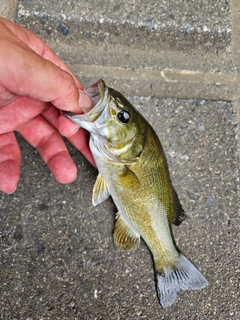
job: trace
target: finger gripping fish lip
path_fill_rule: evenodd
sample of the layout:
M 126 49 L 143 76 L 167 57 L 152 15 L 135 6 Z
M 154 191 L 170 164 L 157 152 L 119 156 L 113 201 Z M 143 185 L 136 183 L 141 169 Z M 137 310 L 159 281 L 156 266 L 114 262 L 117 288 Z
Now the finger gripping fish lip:
M 90 109 L 84 109 L 83 107 L 83 114 L 74 114 L 70 112 L 64 111 L 63 113 L 71 120 L 78 125 L 84 128 L 89 131 L 91 131 L 90 129 L 94 130 L 96 133 L 95 126 L 90 124 L 94 124 L 94 122 L 102 116 L 108 101 L 108 89 L 104 81 L 100 79 L 100 80 L 88 88 L 84 89 L 85 94 L 86 94 L 92 99 L 93 103 L 93 107 Z

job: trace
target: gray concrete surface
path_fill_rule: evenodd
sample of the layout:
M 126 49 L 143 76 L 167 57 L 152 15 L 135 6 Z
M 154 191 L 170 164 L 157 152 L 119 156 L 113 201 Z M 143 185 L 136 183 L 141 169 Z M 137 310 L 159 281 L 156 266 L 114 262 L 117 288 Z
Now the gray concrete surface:
M 88 1 L 60 1 L 54 0 L 50 2 L 46 0 L 36 1 L 23 0 L 19 1 L 17 21 L 31 29 L 45 39 L 53 49 L 57 51 L 63 59 L 72 63 L 95 64 L 99 65 L 155 68 L 194 69 L 217 72 L 222 71 L 233 72 L 231 57 L 231 42 L 230 5 L 229 1 L 221 0 L 213 2 L 199 0 L 191 1 L 179 0 L 174 2 L 163 0 L 159 2 L 152 0 L 144 4 L 140 1 L 98 1 L 94 0 Z
M 45 0 L 37 1 L 19 0 L 17 22 L 32 30 L 47 42 L 70 67 L 76 73 L 88 84 L 94 77 L 94 81 L 103 75 L 106 80 L 117 84 L 121 92 L 130 95 L 139 94 L 133 91 L 139 88 L 139 92 L 147 96 L 188 98 L 222 100 L 235 100 L 239 93 L 239 79 L 233 57 L 232 25 L 231 24 L 230 5 L 229 1 L 205 2 L 200 1 L 188 2 L 179 0 L 172 5 L 170 1 L 163 1 L 159 3 L 153 0 L 143 6 L 141 1 L 126 2 L 120 1 L 64 1 L 58 2 Z M 234 7 L 232 11 L 238 20 L 240 14 Z M 151 20 L 154 26 L 148 26 Z
M 71 71 L 87 86 L 88 86 L 102 78 L 106 80 L 112 87 L 116 88 L 125 95 L 133 95 L 152 96 L 162 98 L 174 97 L 179 98 L 184 98 L 205 99 L 216 100 L 235 101 L 239 96 L 239 88 L 240 78 L 238 74 L 234 75 L 230 74 L 222 74 L 202 73 L 194 71 L 180 70 L 162 70 L 135 68 L 117 67 L 76 64 L 68 64 Z
M 200 269 L 211 283 L 206 289 L 182 294 L 173 306 L 167 309 L 161 309 L 156 296 L 151 256 L 143 242 L 138 250 L 132 253 L 122 253 L 116 250 L 112 238 L 115 209 L 111 199 L 95 208 L 91 206 L 92 189 L 97 173 L 75 149 L 68 145 L 71 154 L 78 167 L 78 178 L 72 185 L 60 185 L 54 179 L 36 151 L 18 136 L 23 156 L 21 178 L 17 191 L 11 195 L 0 193 L 0 319 L 152 319 L 240 319 L 240 300 L 239 285 L 240 271 L 239 242 L 240 238 L 239 193 L 239 136 L 240 114 L 239 109 L 240 26 L 240 4 L 239 0 L 225 1 L 175 1 L 173 6 L 170 1 L 148 1 L 144 8 L 141 1 L 109 1 L 107 6 L 105 1 L 24 1 L 19 1 L 16 21 L 37 33 L 65 60 L 73 71 L 86 86 L 102 77 L 110 85 L 126 94 L 153 125 L 163 144 L 169 163 L 172 179 L 189 218 L 178 228 L 174 228 L 175 237 L 181 249 Z M 9 2 L 8 10 L 16 9 L 16 4 Z
M 159 306 L 155 290 L 152 261 L 148 250 L 142 242 L 138 250 L 132 253 L 121 253 L 116 250 L 112 238 L 115 208 L 110 200 L 95 208 L 91 206 L 91 195 L 94 182 L 97 173 L 77 151 L 70 147 L 71 154 L 78 166 L 78 179 L 73 184 L 66 186 L 56 183 L 37 153 L 20 138 L 23 160 L 20 185 L 13 195 L 1 194 L 1 241 L 2 273 L 1 286 L 1 313 L 2 319 L 240 319 L 239 308 L 239 243 L 240 221 L 237 209 L 239 205 L 237 194 L 238 177 L 237 158 L 236 117 L 234 103 L 221 102 L 130 97 L 132 101 L 153 125 L 161 139 L 168 159 L 173 182 L 189 217 L 180 227 L 174 229 L 177 241 L 185 254 L 198 266 L 211 283 L 206 289 L 182 294 L 173 306 L 164 310 Z
M 84 1 L 60 1 L 54 0 L 50 2 L 45 0 L 37 1 L 21 0 L 19 3 L 19 12 L 18 17 L 28 20 L 34 15 L 36 19 L 43 23 L 45 20 L 66 22 L 65 26 L 58 25 L 59 32 L 65 35 L 72 33 L 76 39 L 84 38 L 94 44 L 107 39 L 107 42 L 113 44 L 122 43 L 141 47 L 156 46 L 166 49 L 170 48 L 175 50 L 198 49 L 202 46 L 207 51 L 214 51 L 228 47 L 231 43 L 230 10 L 230 5 L 229 1 L 221 0 L 214 2 L 197 0 L 190 2 L 182 0 L 177 0 L 174 4 L 166 0 L 160 2 L 150 1 L 143 3 L 139 0 L 135 1 L 100 1 L 92 0 L 88 2 Z
M 0 16 L 8 19 L 14 21 L 16 17 L 17 10 L 18 0 L 0 0 Z

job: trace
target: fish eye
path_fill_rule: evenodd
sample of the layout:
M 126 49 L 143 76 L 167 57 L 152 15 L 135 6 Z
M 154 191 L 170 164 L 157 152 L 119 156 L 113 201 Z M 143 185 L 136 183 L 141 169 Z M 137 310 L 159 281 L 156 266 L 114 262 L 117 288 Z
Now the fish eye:
M 128 112 L 124 110 L 121 110 L 117 115 L 118 118 L 120 122 L 124 123 L 125 124 L 129 122 L 130 118 L 130 116 Z

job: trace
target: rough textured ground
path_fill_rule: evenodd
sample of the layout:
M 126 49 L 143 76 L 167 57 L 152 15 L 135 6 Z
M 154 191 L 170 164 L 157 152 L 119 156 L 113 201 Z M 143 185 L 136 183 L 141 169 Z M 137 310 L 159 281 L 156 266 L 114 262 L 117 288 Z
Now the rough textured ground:
M 168 160 L 172 180 L 189 218 L 178 228 L 174 228 L 175 238 L 181 249 L 199 268 L 209 281 L 209 286 L 203 290 L 181 294 L 173 306 L 164 310 L 159 306 L 155 289 L 152 259 L 148 249 L 142 241 L 139 250 L 129 253 L 123 253 L 116 250 L 112 238 L 116 208 L 110 199 L 95 208 L 91 204 L 92 189 L 97 173 L 78 151 L 68 144 L 69 150 L 78 168 L 78 179 L 70 185 L 61 185 L 56 182 L 36 151 L 18 136 L 23 158 L 20 183 L 15 193 L 8 195 L 0 193 L 0 319 L 6 320 L 59 319 L 104 319 L 145 319 L 149 320 L 174 319 L 240 319 L 240 261 L 239 242 L 240 238 L 239 193 L 239 107 L 240 27 L 240 4 L 239 0 L 225 1 L 188 1 L 178 0 L 172 5 L 170 1 L 148 1 L 144 8 L 139 1 L 109 1 L 107 6 L 105 1 L 31 1 L 25 0 L 13 1 L 0 0 L 0 14 L 12 19 L 40 35 L 69 65 L 74 72 L 86 86 L 102 77 L 110 85 L 128 95 L 130 100 L 145 116 L 153 126 L 161 140 Z
M 158 303 L 155 290 L 152 261 L 148 250 L 143 242 L 138 250 L 132 253 L 122 253 L 117 251 L 113 243 L 112 236 L 115 208 L 110 200 L 95 208 L 91 206 L 92 187 L 97 173 L 77 151 L 70 147 L 71 154 L 78 165 L 79 172 L 77 181 L 67 187 L 56 183 L 37 153 L 21 139 L 19 139 L 24 157 L 20 185 L 14 194 L 8 196 L 1 193 L 1 256 L 2 260 L 1 271 L 2 306 L 1 311 L 2 319 L 113 319 L 239 319 L 239 225 L 237 187 L 236 120 L 235 108 L 232 103 L 189 100 L 142 98 L 135 97 L 130 99 L 154 126 L 163 143 L 169 163 L 173 182 L 189 217 L 180 227 L 174 229 L 177 241 L 183 251 L 201 270 L 210 282 L 209 287 L 198 292 L 187 292 L 181 295 L 173 306 L 165 310 L 161 309 Z M 151 105 L 151 112 L 145 107 Z
M 19 0 L 17 21 L 31 29 L 45 39 L 60 55 L 64 59 L 72 63 L 77 63 L 144 68 L 152 68 L 197 69 L 207 72 L 211 71 L 216 72 L 222 71 L 233 72 L 231 56 L 231 47 L 232 33 L 229 1 L 221 0 L 213 2 L 198 0 L 191 1 L 179 0 L 173 3 L 165 0 L 158 2 L 151 0 L 143 4 L 141 0 L 133 1 L 98 1 L 94 0 L 86 1 L 65 0 L 60 2 L 56 0 L 51 1 L 45 0 L 37 1 Z

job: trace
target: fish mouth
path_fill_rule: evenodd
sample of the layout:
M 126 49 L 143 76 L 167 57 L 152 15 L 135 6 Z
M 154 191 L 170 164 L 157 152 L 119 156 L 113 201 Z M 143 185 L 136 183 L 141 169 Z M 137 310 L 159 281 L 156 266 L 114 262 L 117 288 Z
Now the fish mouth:
M 64 114 L 71 120 L 80 126 L 90 131 L 91 131 L 89 125 L 87 125 L 87 123 L 89 124 L 94 122 L 101 117 L 102 114 L 108 102 L 108 88 L 105 83 L 101 78 L 100 80 L 91 86 L 85 89 L 84 88 L 84 93 L 89 97 L 90 97 L 93 103 L 93 107 L 91 109 L 83 108 L 82 107 L 83 113 L 84 114 L 74 114 L 70 112 L 64 111 Z
M 84 88 L 84 92 L 87 96 L 91 98 L 94 107 L 100 103 L 104 98 L 104 94 L 106 89 L 106 85 L 104 81 L 101 78 L 100 80 L 91 86 L 87 88 Z

